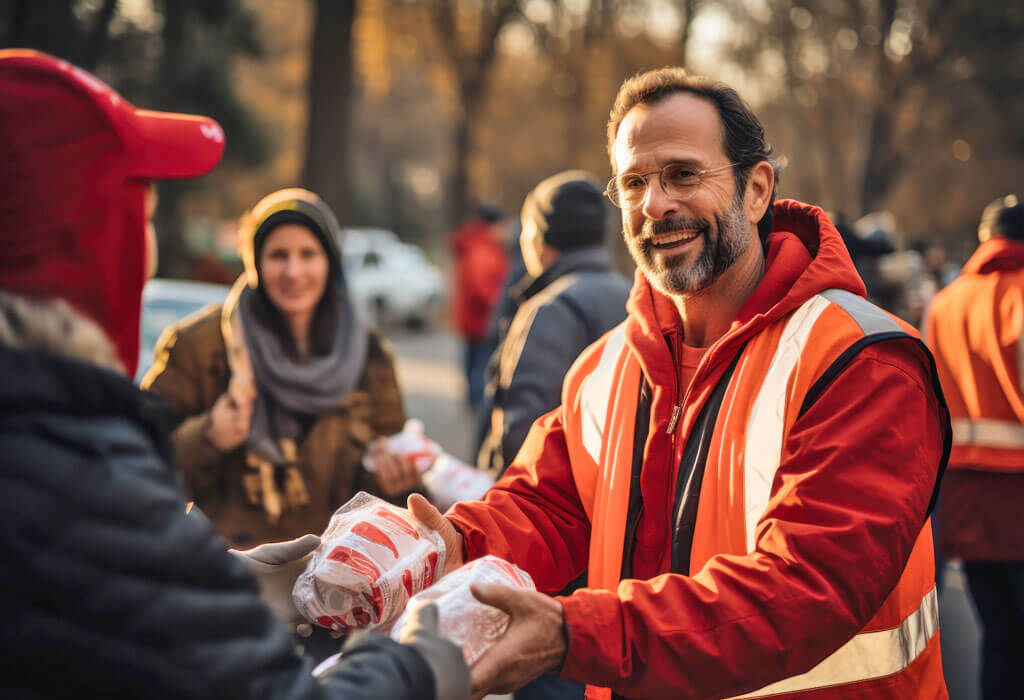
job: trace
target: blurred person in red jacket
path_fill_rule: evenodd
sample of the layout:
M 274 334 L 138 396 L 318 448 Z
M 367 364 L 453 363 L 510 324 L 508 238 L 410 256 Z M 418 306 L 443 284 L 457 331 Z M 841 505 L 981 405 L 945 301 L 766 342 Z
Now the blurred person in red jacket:
M 504 477 L 478 502 L 461 502 L 443 516 L 418 495 L 409 499 L 415 516 L 443 534 L 453 555 L 445 568 L 491 553 L 529 571 L 540 592 L 482 586 L 476 596 L 512 615 L 507 633 L 473 668 L 475 693 L 508 691 L 547 671 L 588 683 L 587 697 L 676 698 L 762 697 L 823 699 L 948 698 L 942 671 L 929 516 L 950 446 L 949 421 L 930 354 L 912 327 L 864 300 L 865 289 L 835 228 L 820 209 L 791 200 L 775 201 L 776 171 L 762 125 L 733 89 L 674 67 L 629 78 L 619 90 L 607 129 L 613 174 L 605 193 L 622 211 L 623 237 L 638 267 L 624 320 L 582 353 L 564 379 L 561 406 L 537 419 Z M 589 585 L 566 596 L 548 597 L 585 570 Z
M 455 284 L 453 300 L 453 322 L 464 343 L 464 369 L 468 388 L 467 401 L 474 410 L 480 405 L 485 387 L 485 368 L 493 348 L 487 339 L 492 314 L 500 299 L 510 263 L 505 241 L 508 233 L 508 227 L 502 210 L 494 205 L 485 204 L 478 207 L 474 214 L 465 220 L 453 234 L 452 244 L 455 260 Z
M 296 653 L 282 620 L 295 621 L 288 584 L 285 605 L 263 605 L 253 572 L 266 584 L 296 575 L 319 540 L 315 535 L 231 554 L 197 508 L 188 514 L 177 474 L 171 465 L 170 417 L 161 399 L 132 385 L 137 359 L 142 285 L 155 268 L 155 239 L 150 221 L 156 206 L 154 180 L 199 177 L 219 163 L 226 142 L 220 126 L 209 118 L 137 109 L 96 77 L 64 61 L 32 50 L 0 50 L 0 440 L 4 454 L 0 470 L 0 587 L 4 622 L 0 627 L 0 698 L 235 698 L 344 699 L 469 697 L 469 675 L 459 648 L 436 634 L 436 613 L 422 618 L 419 630 L 400 644 L 378 635 L 349 639 L 343 658 L 317 677 Z
M 938 514 L 941 552 L 945 557 L 962 559 L 970 593 L 981 620 L 982 638 L 981 684 L 985 700 L 1024 697 L 1024 578 L 1024 531 L 1019 513 L 1024 502 L 1024 205 L 1012 194 L 990 203 L 984 210 L 978 232 L 981 243 L 964 267 L 961 276 L 935 296 L 925 320 L 925 337 L 935 356 L 940 379 L 948 400 L 952 419 L 953 445 Z

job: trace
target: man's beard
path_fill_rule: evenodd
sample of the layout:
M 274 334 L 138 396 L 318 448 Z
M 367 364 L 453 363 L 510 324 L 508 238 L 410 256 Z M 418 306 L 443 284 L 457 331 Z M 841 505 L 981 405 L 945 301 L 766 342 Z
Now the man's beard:
M 750 243 L 749 228 L 744 216 L 742 196 L 738 193 L 733 199 L 729 209 L 723 216 L 715 215 L 714 237 L 708 220 L 681 216 L 654 221 L 644 220 L 640 236 L 632 237 L 624 232 L 628 249 L 637 265 L 654 288 L 666 295 L 696 295 L 707 289 L 739 259 Z M 650 236 L 687 229 L 698 231 L 698 236 L 703 238 L 703 246 L 696 261 L 690 264 L 685 263 L 685 254 L 667 257 L 657 254 Z

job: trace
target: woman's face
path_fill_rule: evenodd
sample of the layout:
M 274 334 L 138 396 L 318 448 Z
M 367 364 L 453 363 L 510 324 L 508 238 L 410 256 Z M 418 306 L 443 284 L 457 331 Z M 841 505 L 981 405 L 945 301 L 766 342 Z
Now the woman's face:
M 323 247 L 314 234 L 306 227 L 296 223 L 284 223 L 273 229 L 269 234 L 261 250 L 259 264 L 261 285 L 272 303 L 286 316 L 300 316 L 312 313 L 325 291 L 329 273 L 329 260 Z

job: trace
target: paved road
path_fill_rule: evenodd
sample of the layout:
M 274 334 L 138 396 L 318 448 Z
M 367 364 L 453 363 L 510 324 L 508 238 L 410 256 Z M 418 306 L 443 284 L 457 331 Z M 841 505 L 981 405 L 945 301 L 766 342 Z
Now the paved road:
M 435 328 L 418 333 L 394 329 L 385 331 L 397 349 L 399 377 L 405 396 L 407 414 L 424 420 L 427 435 L 441 443 L 449 453 L 464 460 L 469 460 L 474 426 L 474 420 L 464 403 L 465 385 L 461 370 L 461 346 L 449 332 Z M 954 565 L 947 570 L 944 591 L 940 599 L 943 657 L 946 680 L 951 700 L 977 700 L 978 634 L 973 610 L 966 597 L 964 580 L 958 566 Z

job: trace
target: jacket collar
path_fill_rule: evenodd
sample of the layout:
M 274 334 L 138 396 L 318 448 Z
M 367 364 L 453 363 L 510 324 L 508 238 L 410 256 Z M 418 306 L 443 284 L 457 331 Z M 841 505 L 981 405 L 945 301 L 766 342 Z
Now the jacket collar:
M 140 391 L 124 376 L 84 361 L 35 350 L 21 350 L 0 346 L 0 414 L 43 411 L 74 416 L 104 417 L 123 417 L 138 425 L 152 440 L 158 452 L 170 463 L 171 454 L 170 431 L 172 419 L 169 409 L 161 398 L 154 394 Z
M 593 246 L 564 252 L 536 278 L 527 277 L 515 285 L 512 291 L 513 296 L 519 304 L 537 294 L 554 281 L 567 275 L 591 271 L 602 272 L 611 270 L 611 254 L 605 246 Z
M 791 200 L 780 200 L 774 205 L 773 230 L 767 240 L 766 265 L 764 277 L 738 313 L 729 331 L 714 343 L 705 362 L 709 369 L 730 361 L 745 341 L 819 292 L 832 288 L 844 289 L 863 297 L 866 291 L 837 230 L 820 208 Z M 637 271 L 627 307 L 629 313 L 626 329 L 627 342 L 637 355 L 647 377 L 654 383 L 674 382 L 675 370 L 669 349 L 663 338 L 668 334 L 680 331 L 680 319 L 671 299 L 652 288 L 641 272 Z
M 980 245 L 964 266 L 963 272 L 967 274 L 987 274 L 1001 270 L 1008 270 L 1024 268 L 1024 241 L 1020 241 L 1009 239 L 1003 236 L 995 236 Z

